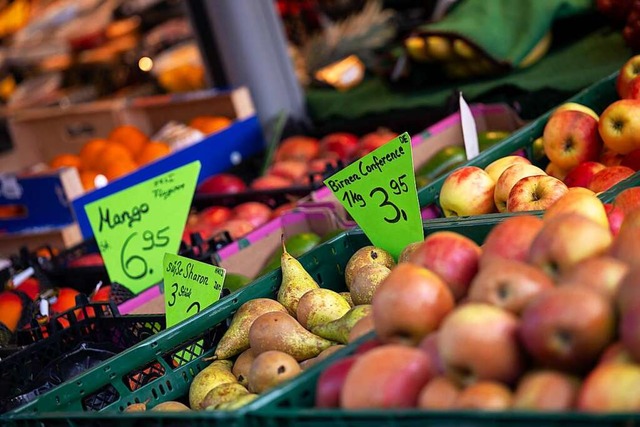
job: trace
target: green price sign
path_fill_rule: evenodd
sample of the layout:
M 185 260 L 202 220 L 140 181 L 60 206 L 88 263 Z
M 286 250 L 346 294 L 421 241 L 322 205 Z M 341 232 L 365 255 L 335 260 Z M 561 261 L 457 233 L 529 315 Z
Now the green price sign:
M 397 258 L 406 245 L 423 240 L 424 236 L 415 180 L 410 136 L 406 132 L 338 172 L 323 182 L 329 188 L 369 238 L 373 244 L 388 251 Z
M 226 272 L 223 268 L 193 260 L 170 253 L 165 253 L 163 261 L 163 269 L 166 322 L 168 328 L 196 314 L 213 303 L 219 300 Z
M 161 281 L 163 276 L 161 268 L 163 257 L 166 252 L 177 253 L 195 189 L 201 162 L 196 161 L 86 205 L 85 209 L 105 264 L 109 277 L 113 281 L 121 283 L 136 294 Z

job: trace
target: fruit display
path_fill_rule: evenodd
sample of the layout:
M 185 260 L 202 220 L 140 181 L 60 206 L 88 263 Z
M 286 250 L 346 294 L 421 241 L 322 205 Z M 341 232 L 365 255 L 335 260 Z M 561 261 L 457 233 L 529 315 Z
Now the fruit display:
M 121 125 L 116 127 L 104 138 L 93 139 L 86 142 L 78 153 L 65 153 L 57 155 L 49 162 L 49 166 L 53 169 L 64 167 L 74 167 L 78 169 L 81 182 L 85 191 L 90 191 L 103 186 L 144 166 L 168 155 L 174 150 L 169 143 L 161 141 L 152 141 L 149 136 L 133 125 Z M 196 116 L 189 123 L 189 127 L 206 135 L 222 130 L 231 124 L 231 120 L 225 117 L 215 116 Z

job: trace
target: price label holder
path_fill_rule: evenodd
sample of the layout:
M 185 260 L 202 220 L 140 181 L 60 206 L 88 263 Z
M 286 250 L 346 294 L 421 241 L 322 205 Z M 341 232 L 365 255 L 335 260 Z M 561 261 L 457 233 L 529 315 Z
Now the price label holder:
M 164 276 L 160 267 L 165 253 L 177 253 L 195 190 L 201 162 L 196 161 L 188 164 L 86 205 L 85 209 L 111 281 L 121 283 L 136 294 L 161 281 Z
M 410 136 L 406 132 L 329 177 L 324 182 L 361 228 L 374 245 L 386 250 L 397 258 L 406 245 L 424 240 L 424 235 L 415 179 Z
M 459 104 L 461 119 L 461 124 L 463 135 L 463 139 L 467 160 L 470 160 L 479 155 L 479 144 L 477 130 L 475 120 L 469 106 L 463 97 L 461 92 L 459 95 Z

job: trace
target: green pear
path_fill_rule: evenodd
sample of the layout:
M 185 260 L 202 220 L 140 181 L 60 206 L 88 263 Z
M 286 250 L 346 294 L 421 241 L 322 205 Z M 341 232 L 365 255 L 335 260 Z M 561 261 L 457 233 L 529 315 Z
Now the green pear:
M 158 412 L 184 412 L 191 411 L 191 409 L 182 403 L 174 401 L 168 401 L 159 404 L 152 408 L 151 411 Z
M 310 290 L 320 288 L 316 282 L 300 263 L 300 262 L 288 253 L 283 240 L 283 253 L 281 258 L 282 282 L 277 295 L 277 301 L 287 308 L 289 314 L 296 317 L 298 303 L 301 297 Z
M 383 265 L 390 269 L 396 264 L 392 255 L 386 251 L 375 246 L 365 246 L 354 253 L 350 258 L 345 268 L 345 283 L 348 289 L 350 289 L 357 270 L 364 265 L 374 263 Z
M 287 312 L 287 309 L 277 301 L 267 298 L 258 298 L 244 303 L 236 312 L 233 317 L 230 326 L 220 340 L 214 353 L 214 358 L 219 359 L 228 359 L 237 355 L 249 348 L 248 332 L 255 319 L 264 313 L 276 311 Z
M 241 353 L 236 359 L 233 366 L 232 371 L 235 376 L 240 384 L 246 387 L 248 384 L 248 374 L 250 370 L 252 364 L 256 356 L 251 348 L 249 348 Z
M 351 307 L 347 301 L 338 293 L 328 289 L 318 288 L 307 292 L 300 298 L 297 309 L 297 319 L 300 324 L 308 330 L 321 324 L 330 322 L 343 316 Z
M 201 403 L 201 408 L 209 410 L 214 409 L 220 404 L 229 402 L 235 400 L 242 395 L 249 394 L 249 391 L 242 385 L 238 383 L 225 383 L 227 384 L 222 384 L 215 387 L 209 391 Z
M 216 360 L 196 375 L 193 380 L 189 388 L 189 405 L 193 410 L 197 410 L 201 409 L 201 403 L 210 390 L 221 384 L 237 382 L 235 375 L 231 372 L 232 362 L 228 360 Z
M 320 325 L 312 329 L 311 332 L 323 338 L 343 344 L 347 344 L 348 342 L 349 334 L 354 325 L 362 318 L 371 313 L 372 309 L 371 305 L 358 305 L 351 309 L 343 316 L 339 319 L 325 324 Z
M 351 308 L 355 306 L 355 305 L 352 299 L 351 294 L 349 291 L 343 291 L 345 292 L 340 292 L 340 294 L 349 304 Z
M 371 304 L 372 302 L 374 292 L 391 271 L 390 269 L 383 265 L 374 263 L 367 264 L 355 271 L 354 278 L 350 290 L 352 300 L 355 305 Z
M 272 350 L 261 353 L 255 359 L 250 371 L 249 378 L 249 388 L 251 392 L 260 394 L 298 375 L 302 371 L 296 359 L 284 352 Z
M 238 398 L 230 402 L 222 403 L 215 408 L 217 410 L 222 410 L 229 411 L 236 410 L 248 404 L 257 398 L 260 395 L 252 393 L 250 393 L 238 397 Z
M 256 319 L 250 329 L 249 334 L 250 346 L 256 355 L 272 350 L 276 350 L 289 354 L 298 361 L 302 361 L 316 356 L 325 349 L 334 344 L 328 340 L 315 335 L 303 328 L 296 319 L 286 313 L 280 312 L 272 312 L 264 314 Z

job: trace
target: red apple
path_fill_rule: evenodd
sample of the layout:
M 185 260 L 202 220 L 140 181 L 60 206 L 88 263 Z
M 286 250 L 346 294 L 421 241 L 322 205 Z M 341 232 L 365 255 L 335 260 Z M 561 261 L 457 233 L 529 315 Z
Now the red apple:
M 327 172 L 330 168 L 337 169 L 339 159 L 336 157 L 331 157 L 325 154 L 321 157 L 311 160 L 308 164 L 308 173 L 314 173 L 321 174 Z
M 544 151 L 549 159 L 562 170 L 569 170 L 584 162 L 597 160 L 603 147 L 598 131 L 598 121 L 586 112 L 571 110 L 553 112 L 544 129 L 543 136 Z
M 635 173 L 633 169 L 623 166 L 610 166 L 596 173 L 593 177 L 588 188 L 596 193 L 602 192 L 607 190 L 616 184 L 624 180 Z
M 216 227 L 225 222 L 229 220 L 233 215 L 232 211 L 230 208 L 223 206 L 212 206 L 203 210 L 199 215 L 199 219 L 211 227 Z
M 345 409 L 402 408 L 411 408 L 416 406 L 419 394 L 423 387 L 431 378 L 431 371 L 429 358 L 425 353 L 417 349 L 401 345 L 389 344 L 371 350 L 359 356 L 348 372 L 341 392 L 340 399 L 341 407 Z
M 438 333 L 438 351 L 443 362 L 448 376 L 456 379 L 463 384 L 469 384 L 482 380 L 491 380 L 504 382 L 508 384 L 513 382 L 518 378 L 524 367 L 524 361 L 518 340 L 517 333 L 519 321 L 515 315 L 503 309 L 486 304 L 474 303 L 466 303 L 459 306 L 446 317 Z
M 506 219 L 495 226 L 488 234 L 482 247 L 482 254 L 480 260 L 481 267 L 485 265 L 494 258 L 515 260 L 518 261 L 526 261 L 528 257 L 529 249 L 534 238 L 542 228 L 543 222 L 540 218 L 530 215 L 517 215 Z
M 585 259 L 570 269 L 559 276 L 557 281 L 559 285 L 569 285 L 586 286 L 599 293 L 609 301 L 614 302 L 617 294 L 620 283 L 628 271 L 628 266 L 624 263 L 614 258 L 604 255 Z
M 640 209 L 640 187 L 632 187 L 624 190 L 619 193 L 615 198 L 613 204 L 614 206 L 622 211 L 624 215 L 628 214 L 633 211 Z
M 621 209 L 613 204 L 608 203 L 604 205 L 612 235 L 615 237 L 619 234 L 619 231 L 624 220 L 625 212 Z
M 621 315 L 618 327 L 618 332 L 624 347 L 636 362 L 640 361 L 640 303 L 636 302 L 627 302 L 624 310 Z
M 511 190 L 507 202 L 507 212 L 514 212 L 542 210 L 547 209 L 568 192 L 568 187 L 559 179 L 546 175 L 537 175 L 523 178 L 516 183 Z
M 640 287 L 638 285 L 640 278 L 640 266 L 631 266 L 628 271 L 619 284 L 616 296 L 616 306 L 620 313 L 625 313 L 633 307 L 640 306 Z
M 296 135 L 284 139 L 277 148 L 275 156 L 275 161 L 290 160 L 306 162 L 318 156 L 320 149 L 319 141 L 315 138 L 301 135 Z
M 438 351 L 437 340 L 438 332 L 436 331 L 429 334 L 422 339 L 418 345 L 418 348 L 425 352 L 429 357 L 432 363 L 432 368 L 435 375 L 441 375 L 445 373 L 445 368 L 442 360 Z
M 580 385 L 579 379 L 573 376 L 568 375 L 562 372 L 550 370 L 539 370 L 527 373 L 521 379 L 515 391 L 513 408 L 521 410 L 544 411 L 567 411 L 572 409 L 575 403 Z
M 438 328 L 443 318 L 454 308 L 454 300 L 450 290 L 442 279 L 432 271 L 410 263 L 403 263 L 396 266 L 381 283 L 375 291 L 372 302 L 373 316 L 376 334 L 383 342 L 389 342 L 416 345 L 427 335 Z
M 566 286 L 549 290 L 534 299 L 524 310 L 521 317 L 520 336 L 526 350 L 540 365 L 570 372 L 583 372 L 593 366 L 604 349 L 613 341 L 615 320 L 612 308 L 608 301 L 598 293 L 586 287 Z
M 358 147 L 359 139 L 356 135 L 345 132 L 336 132 L 324 136 L 320 141 L 321 153 L 334 153 L 341 159 L 346 160 L 350 160 L 355 153 Z
M 293 185 L 293 182 L 289 179 L 278 176 L 272 175 L 264 175 L 253 180 L 251 184 L 251 188 L 255 190 L 269 190 L 289 187 Z
M 622 342 L 616 341 L 608 346 L 604 351 L 601 356 L 599 360 L 598 364 L 617 363 L 633 363 L 633 359 L 629 353 L 626 349 Z
M 634 210 L 624 216 L 623 222 L 620 228 L 619 233 L 614 240 L 609 249 L 609 254 L 614 257 L 626 263 L 630 266 L 640 266 L 640 258 L 638 255 L 640 252 L 640 211 Z
M 272 211 L 272 218 L 276 218 L 284 214 L 293 210 L 297 207 L 297 204 L 294 200 L 293 202 L 289 202 L 281 205 L 276 208 Z
M 468 298 L 470 302 L 488 303 L 497 306 L 514 313 L 519 314 L 530 301 L 541 293 L 555 286 L 553 281 L 540 269 L 519 261 L 500 259 L 482 267 L 471 283 Z
M 560 168 L 559 166 L 552 162 L 549 162 L 545 169 L 545 173 L 548 175 L 558 179 L 562 181 L 565 179 L 569 171 L 565 169 Z
M 635 55 L 626 61 L 620 68 L 618 76 L 616 80 L 616 90 L 620 98 L 627 98 L 629 88 L 629 84 L 640 72 L 640 55 Z M 624 19 L 626 20 L 629 13 L 624 13 Z M 626 0 L 629 4 L 629 10 L 631 1 Z
M 625 166 L 630 168 L 636 171 L 640 170 L 640 149 L 635 149 L 623 157 L 620 163 L 621 166 Z
M 530 263 L 541 268 L 550 276 L 554 277 L 574 267 L 574 265 L 587 258 L 603 254 L 610 248 L 612 237 L 610 230 L 604 226 L 576 213 L 567 213 L 547 220 L 531 245 L 528 259 Z
M 509 388 L 499 382 L 491 381 L 480 381 L 466 387 L 458 396 L 455 405 L 455 409 L 467 409 L 489 411 L 501 411 L 509 409 L 513 402 L 513 395 Z
M 359 146 L 355 157 L 358 158 L 362 157 L 380 147 L 398 136 L 398 134 L 385 128 L 381 128 L 376 131 L 363 135 L 359 142 Z
M 491 177 L 481 168 L 473 166 L 468 166 L 456 169 L 446 177 L 441 188 L 439 201 L 445 217 L 476 215 L 491 213 L 496 210 L 493 198 L 495 184 Z
M 347 374 L 359 356 L 350 356 L 337 361 L 332 364 L 321 373 L 316 383 L 316 387 L 315 406 L 321 408 L 335 408 L 339 407 L 340 401 L 340 394 L 344 384 Z
M 581 411 L 605 413 L 635 413 L 640 411 L 640 366 L 632 363 L 609 363 L 600 365 L 590 372 L 584 381 L 578 395 L 576 408 Z
M 443 279 L 451 291 L 455 299 L 459 300 L 465 296 L 472 279 L 476 275 L 482 250 L 474 241 L 458 233 L 447 231 L 440 231 L 429 235 L 412 253 L 409 258 L 409 262 L 429 269 Z
M 601 163 L 608 167 L 621 165 L 623 158 L 624 160 L 624 155 L 615 152 L 604 147 L 603 151 L 599 159 L 600 163 Z
M 281 160 L 275 162 L 270 168 L 268 174 L 269 175 L 282 177 L 291 181 L 298 183 L 302 182 L 307 177 L 308 171 L 308 167 L 306 161 L 288 160 Z
M 422 409 L 441 410 L 453 409 L 461 391 L 457 384 L 450 379 L 444 376 L 438 376 L 431 379 L 423 388 L 420 393 L 418 400 L 417 407 Z
M 500 175 L 496 182 L 494 193 L 494 202 L 499 212 L 507 212 L 507 202 L 511 190 L 519 180 L 526 177 L 538 175 L 545 175 L 545 172 L 539 168 L 533 165 L 525 163 L 516 163 L 506 168 Z
M 198 186 L 197 193 L 202 194 L 234 194 L 246 191 L 247 187 L 243 180 L 236 176 L 231 174 L 222 173 L 208 178 L 205 180 Z
M 623 155 L 627 154 L 636 149 L 640 148 L 640 100 L 633 99 L 622 99 L 611 104 L 601 113 L 599 124 L 599 133 L 606 147 L 615 152 Z
M 609 227 L 609 223 L 604 205 L 600 199 L 590 190 L 580 187 L 571 187 L 567 193 L 546 209 L 543 219 L 547 221 L 555 217 L 570 213 L 576 213 L 588 218 L 607 228 Z
M 512 155 L 508 156 L 502 157 L 489 164 L 488 166 L 484 168 L 485 172 L 496 182 L 504 171 L 511 166 L 517 163 L 528 164 L 532 164 L 529 160 L 524 157 Z
M 569 110 L 585 112 L 594 118 L 594 119 L 599 120 L 599 117 L 596 112 L 592 109 L 582 104 L 574 102 L 565 102 L 555 109 L 553 113 L 565 110 Z
M 214 230 L 210 225 L 203 222 L 195 224 L 185 226 L 182 237 L 182 240 L 186 243 L 190 245 L 191 243 L 191 234 L 199 234 L 201 238 L 205 240 L 210 238 L 213 234 Z
M 635 76 L 629 83 L 627 87 L 627 92 L 625 98 L 626 99 L 640 99 L 640 76 Z
M 233 214 L 236 219 L 243 219 L 249 221 L 254 227 L 258 227 L 269 221 L 272 215 L 272 210 L 268 205 L 258 202 L 245 202 L 233 208 Z
M 252 231 L 255 228 L 253 224 L 247 220 L 243 219 L 231 219 L 214 229 L 212 234 L 214 235 L 222 232 L 227 231 L 233 240 L 236 240 Z
M 90 253 L 81 256 L 72 260 L 68 262 L 67 267 L 99 267 L 104 266 L 104 261 L 102 255 L 99 253 Z
M 579 165 L 569 171 L 563 181 L 569 187 L 581 187 L 588 188 L 593 176 L 598 172 L 604 169 L 607 166 L 595 161 L 589 161 L 578 164 Z

